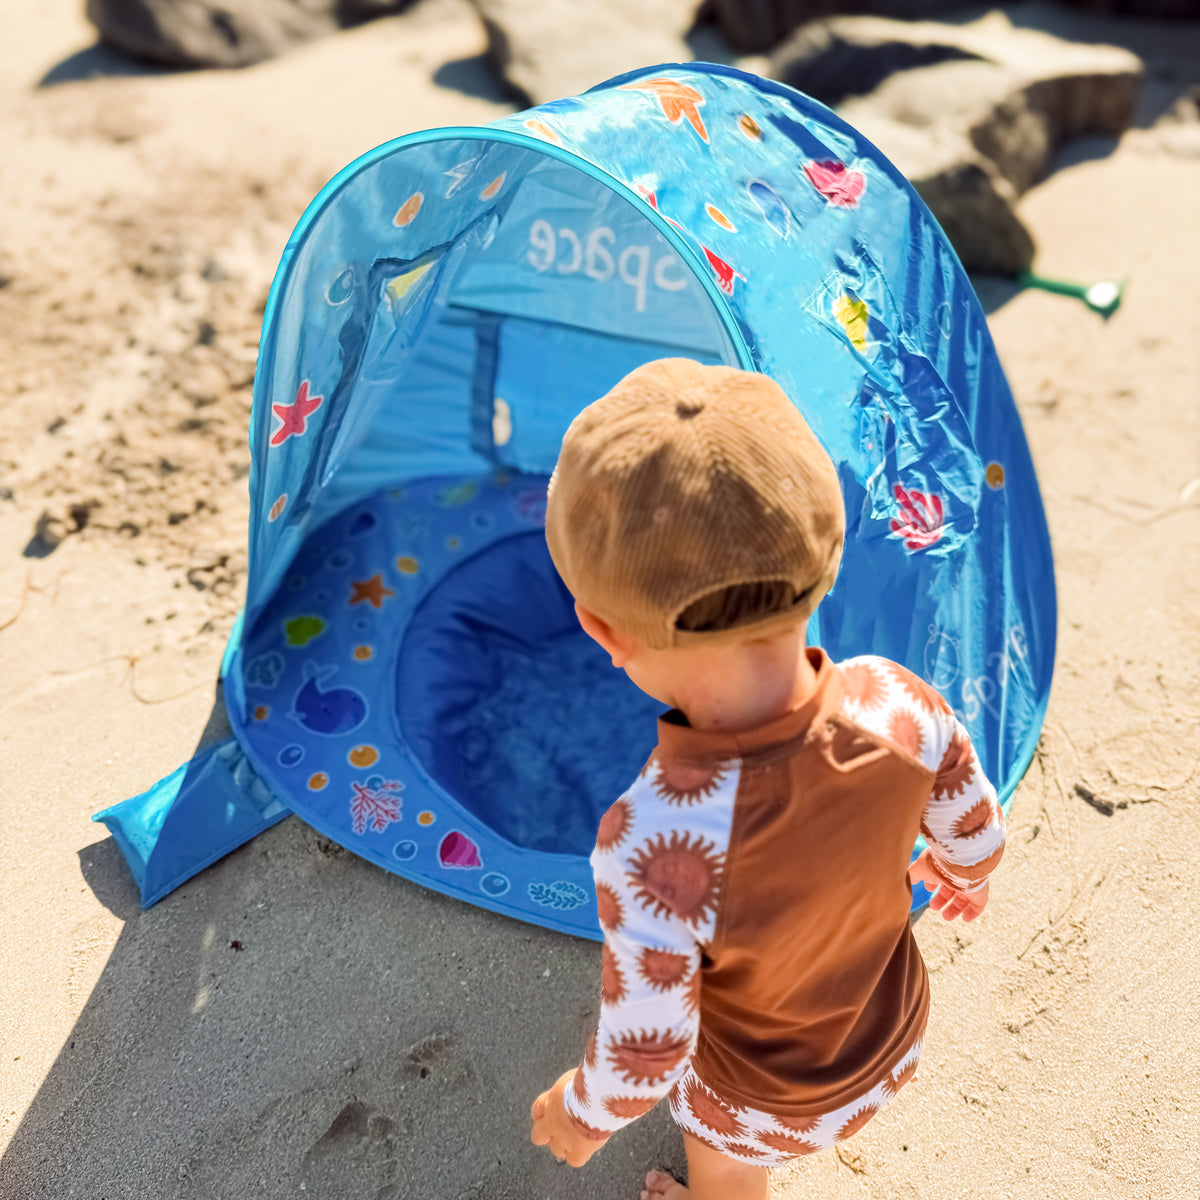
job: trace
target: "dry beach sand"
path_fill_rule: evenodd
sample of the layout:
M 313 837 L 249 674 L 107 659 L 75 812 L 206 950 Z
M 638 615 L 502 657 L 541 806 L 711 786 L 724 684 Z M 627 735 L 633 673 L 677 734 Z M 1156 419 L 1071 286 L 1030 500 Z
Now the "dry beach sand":
M 116 846 L 88 816 L 173 770 L 213 726 L 215 670 L 244 585 L 246 425 L 261 306 L 282 244 L 309 197 L 343 163 L 386 138 L 423 126 L 485 121 L 511 106 L 480 60 L 484 36 L 469 9 L 437 2 L 242 72 L 69 78 L 108 66 L 74 0 L 13 0 L 0 14 L 0 796 L 0 1199 L 351 1198 L 370 1200 L 523 1200 L 633 1198 L 647 1165 L 683 1166 L 679 1142 L 662 1110 L 639 1122 L 577 1174 L 527 1144 L 528 1101 L 576 1057 L 595 1012 L 597 948 L 455 903 L 369 866 L 290 818 L 144 913 Z M 1046 272 L 1086 280 L 1129 274 L 1127 302 L 1107 325 L 1077 302 L 982 280 L 979 286 L 1028 431 L 1055 542 L 1060 609 L 1059 655 L 1045 738 L 1012 807 L 1010 849 L 983 920 L 966 928 L 923 916 L 916 931 L 932 972 L 933 1015 L 918 1083 L 838 1154 L 800 1163 L 779 1175 L 780 1197 L 1194 1198 L 1200 1194 L 1200 909 L 1200 125 L 1154 126 L 1155 117 L 1200 71 L 1200 26 L 1080 21 L 1081 35 L 1125 41 L 1154 64 L 1139 126 L 1120 141 L 1077 145 L 1022 203 Z

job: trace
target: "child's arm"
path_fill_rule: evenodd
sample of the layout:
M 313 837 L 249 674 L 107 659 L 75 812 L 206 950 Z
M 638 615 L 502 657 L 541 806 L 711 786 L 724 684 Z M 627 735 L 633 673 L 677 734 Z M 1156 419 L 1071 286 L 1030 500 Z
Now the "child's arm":
M 693 1052 L 699 1027 L 698 1007 L 701 949 L 693 928 L 652 897 L 629 875 L 627 857 L 618 849 L 598 849 L 592 855 L 601 923 L 606 934 L 601 954 L 601 1007 L 598 1029 L 589 1041 L 582 1063 L 534 1101 L 532 1139 L 572 1165 L 582 1165 L 617 1130 L 656 1106 L 685 1070 Z
M 929 846 L 909 868 L 910 881 L 923 883 L 933 894 L 930 903 L 947 921 L 959 916 L 970 922 L 982 912 L 988 900 L 988 877 L 1002 858 L 1005 842 L 1004 818 L 993 787 L 984 774 L 967 733 L 959 721 L 947 712 L 941 718 L 947 738 L 930 797 L 923 816 L 921 830 Z

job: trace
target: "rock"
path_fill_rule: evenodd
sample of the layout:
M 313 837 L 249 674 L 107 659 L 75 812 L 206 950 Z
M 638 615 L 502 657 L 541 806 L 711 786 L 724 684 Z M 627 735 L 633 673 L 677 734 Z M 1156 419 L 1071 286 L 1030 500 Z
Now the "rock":
M 108 46 L 131 57 L 171 67 L 241 67 L 279 55 L 294 46 L 332 32 L 340 26 L 404 8 L 407 0 L 240 0 L 87 0 L 86 14 Z
M 749 53 L 763 53 L 774 49 L 793 31 L 807 22 L 838 15 L 873 14 L 897 19 L 922 20 L 939 17 L 956 9 L 981 8 L 969 0 L 709 0 L 708 10 L 730 44 L 738 50 Z M 1110 15 L 1122 15 L 1141 18 L 1172 18 L 1200 20 L 1200 0 L 1059 0 L 1072 8 Z
M 510 88 L 526 102 L 537 104 L 578 94 L 609 78 L 643 66 L 690 60 L 694 56 L 684 38 L 694 23 L 700 0 L 606 0 L 601 4 L 584 6 L 577 0 L 471 0 L 487 29 L 489 57 Z
M 902 19 L 925 19 L 964 5 L 964 0 L 710 0 L 709 9 L 724 35 L 735 49 L 750 53 L 763 53 L 776 47 L 795 29 L 807 22 L 835 15 L 872 13 Z
M 1072 138 L 1087 134 L 1118 135 L 1130 125 L 1142 77 L 1142 64 L 1134 54 L 1117 47 L 1071 43 L 1039 31 L 1013 27 L 1001 13 L 959 25 L 859 17 L 831 18 L 802 27 L 771 60 L 771 75 L 836 107 L 841 115 L 880 147 L 917 189 L 943 225 L 968 270 L 1013 274 L 1029 268 L 1035 246 L 1012 208 L 1018 196 L 1045 176 L 1056 150 Z

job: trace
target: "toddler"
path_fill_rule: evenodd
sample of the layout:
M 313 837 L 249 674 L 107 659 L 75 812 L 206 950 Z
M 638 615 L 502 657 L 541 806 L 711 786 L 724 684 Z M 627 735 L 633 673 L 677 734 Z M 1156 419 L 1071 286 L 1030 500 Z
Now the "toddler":
M 1004 845 L 1003 815 L 963 728 L 938 693 L 902 666 L 871 655 L 836 663 L 805 641 L 806 621 L 833 583 L 841 555 L 845 517 L 835 466 L 783 391 L 766 376 L 676 359 L 640 367 L 572 422 L 550 485 L 546 529 L 550 554 L 575 600 L 580 623 L 637 685 L 669 709 L 658 723 L 658 746 L 638 779 L 601 819 L 592 860 L 602 929 L 600 1018 L 579 1065 L 533 1102 L 533 1140 L 573 1166 L 582 1166 L 617 1130 L 666 1098 L 686 1144 L 688 1187 L 657 1170 L 647 1174 L 643 1200 L 765 1200 L 769 1168 L 849 1139 L 895 1096 L 916 1071 L 928 1009 L 928 981 L 909 923 L 912 879 L 926 883 L 945 918 L 979 916 Z M 929 847 L 909 869 L 918 831 Z

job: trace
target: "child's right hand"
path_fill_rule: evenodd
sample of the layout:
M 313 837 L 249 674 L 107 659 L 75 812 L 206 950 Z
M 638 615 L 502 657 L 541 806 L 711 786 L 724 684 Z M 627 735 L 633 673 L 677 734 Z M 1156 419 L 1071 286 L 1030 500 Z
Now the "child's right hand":
M 937 867 L 928 848 L 908 867 L 908 874 L 911 884 L 922 883 L 931 892 L 930 907 L 941 912 L 944 919 L 952 920 L 960 915 L 965 922 L 972 921 L 981 914 L 987 904 L 989 888 L 986 880 L 978 890 L 968 893 L 962 891 L 947 880 Z

